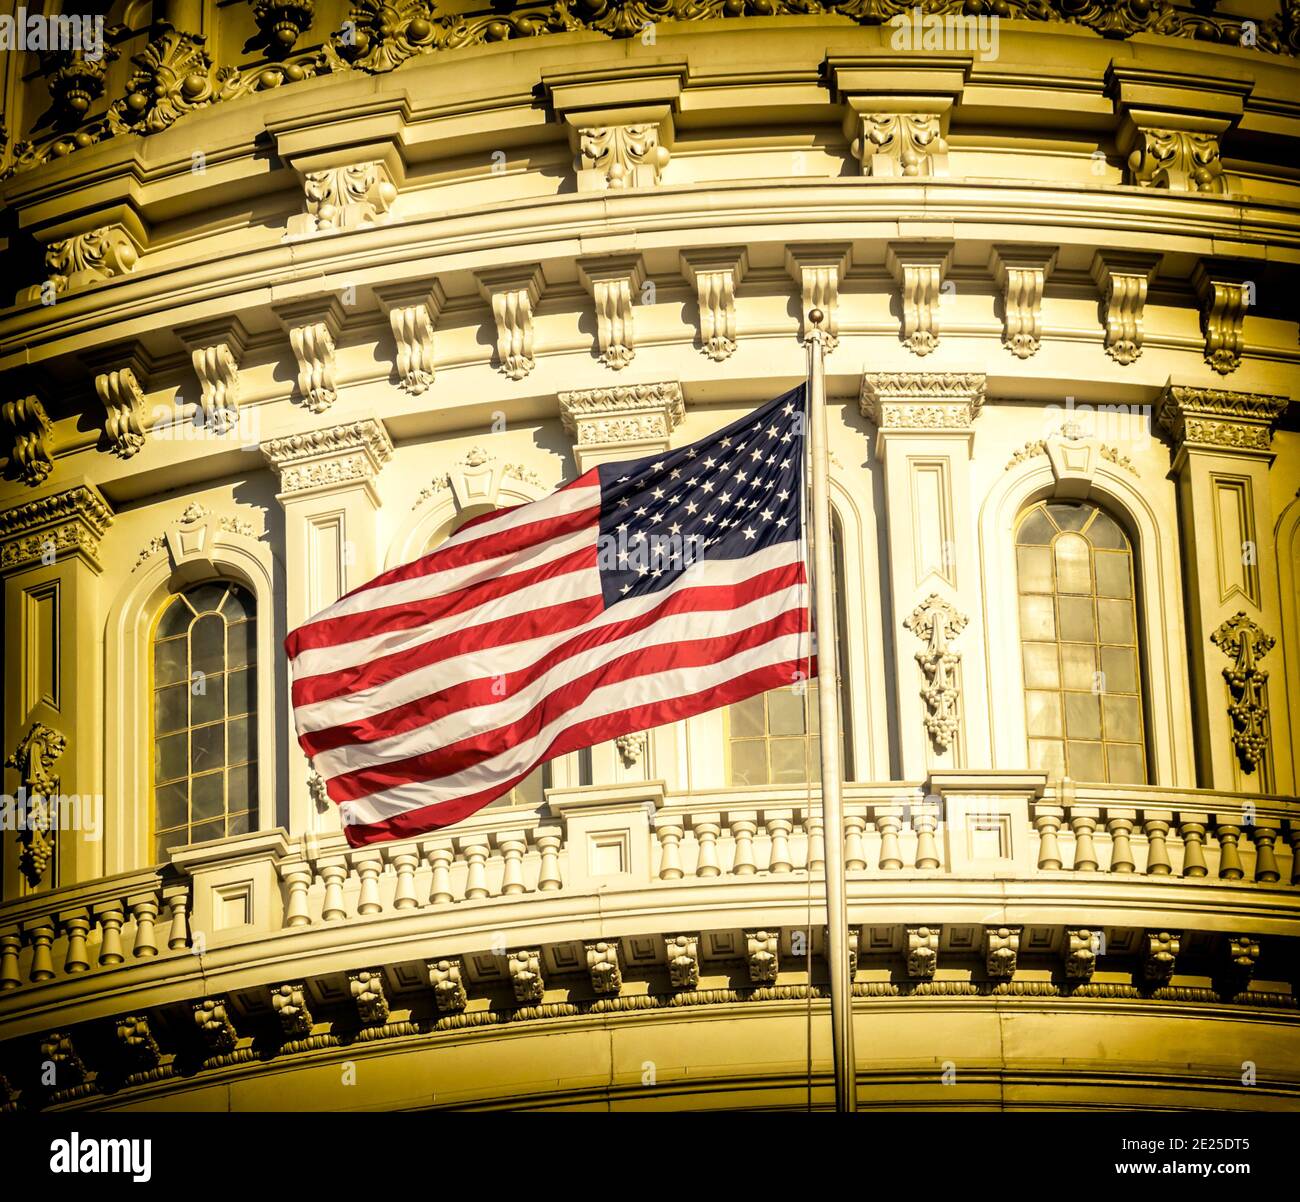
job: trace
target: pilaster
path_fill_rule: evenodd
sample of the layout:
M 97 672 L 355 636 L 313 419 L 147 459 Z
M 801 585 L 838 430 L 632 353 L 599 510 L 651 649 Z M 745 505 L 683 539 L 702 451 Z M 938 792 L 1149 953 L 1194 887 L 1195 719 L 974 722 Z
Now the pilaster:
M 974 423 L 982 404 L 986 378 L 980 373 L 870 373 L 862 379 L 860 411 L 877 426 L 877 454 L 884 467 L 886 517 L 893 610 L 885 616 L 894 643 L 902 777 L 918 780 L 932 768 L 959 768 L 991 762 L 988 725 L 969 718 L 984 711 L 986 697 L 978 547 L 970 516 L 976 511 L 971 494 L 970 468 Z
M 1291 731 L 1280 680 L 1269 706 L 1268 669 L 1282 670 L 1281 656 L 1267 657 L 1282 632 L 1281 605 L 1276 570 L 1277 552 L 1268 475 L 1272 459 L 1272 425 L 1286 410 L 1288 398 L 1180 385 L 1170 380 L 1157 405 L 1157 419 L 1173 442 L 1190 632 L 1191 670 L 1200 786 L 1251 792 L 1293 792 L 1295 785 Z

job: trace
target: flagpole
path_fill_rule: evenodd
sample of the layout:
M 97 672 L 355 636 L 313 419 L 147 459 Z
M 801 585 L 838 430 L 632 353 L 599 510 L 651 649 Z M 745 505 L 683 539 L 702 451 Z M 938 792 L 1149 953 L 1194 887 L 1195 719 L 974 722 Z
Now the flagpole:
M 819 721 L 822 807 L 825 848 L 828 948 L 831 995 L 831 1015 L 836 1111 L 850 1114 L 857 1110 L 855 1061 L 853 1039 L 844 853 L 840 716 L 829 483 L 829 463 L 824 372 L 824 315 L 818 308 L 809 312 L 809 411 L 811 456 L 812 566 L 815 603 L 814 626 L 817 633 Z

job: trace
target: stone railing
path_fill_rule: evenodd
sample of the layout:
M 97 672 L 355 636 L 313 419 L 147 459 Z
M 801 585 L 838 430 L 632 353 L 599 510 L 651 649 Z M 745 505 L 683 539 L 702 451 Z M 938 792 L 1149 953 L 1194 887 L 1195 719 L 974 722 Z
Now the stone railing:
M 442 834 L 351 850 L 340 834 L 289 839 L 283 831 L 258 832 L 179 850 L 171 864 L 9 903 L 0 914 L 0 990 L 13 992 L 85 977 L 77 992 L 111 988 L 108 977 L 173 954 L 195 957 L 274 936 L 427 914 L 439 932 L 475 924 L 474 907 L 543 895 L 572 902 L 585 914 L 580 898 L 627 896 L 644 915 L 648 896 L 662 888 L 666 911 L 680 904 L 680 888 L 703 887 L 716 900 L 717 887 L 733 879 L 767 880 L 784 897 L 780 884 L 822 875 L 826 852 L 818 798 L 803 787 L 705 791 L 682 797 L 665 796 L 661 783 L 550 791 L 546 816 L 527 810 L 488 810 Z M 871 882 L 942 878 L 1023 883 L 1073 881 L 1082 902 L 1108 880 L 1288 890 L 1300 882 L 1300 804 L 1294 800 L 1159 789 L 1051 785 L 1037 772 L 937 772 L 924 784 L 847 785 L 845 792 L 845 859 L 852 900 L 870 898 Z

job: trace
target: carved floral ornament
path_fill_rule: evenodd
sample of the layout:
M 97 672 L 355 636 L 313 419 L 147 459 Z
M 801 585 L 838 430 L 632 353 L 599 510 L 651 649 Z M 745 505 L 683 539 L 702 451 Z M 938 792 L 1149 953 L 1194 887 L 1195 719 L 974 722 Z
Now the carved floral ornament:
M 411 509 L 417 509 L 427 501 L 446 492 L 452 492 L 460 509 L 479 503 L 495 503 L 502 478 L 509 478 L 541 491 L 545 487 L 538 473 L 522 464 L 514 463 L 499 463 L 497 458 L 478 446 L 469 449 L 448 471 L 437 474 L 417 495 Z
M 93 567 L 98 567 L 96 557 L 100 540 L 114 519 L 113 512 L 99 492 L 91 486 L 79 486 L 29 501 L 0 512 L 0 571 L 5 573 L 37 563 L 52 564 L 69 555 L 80 555 Z
M 212 511 L 198 502 L 191 502 L 165 532 L 151 538 L 139 552 L 132 570 L 136 570 L 154 556 L 170 548 L 177 559 L 211 550 L 211 540 L 215 531 L 251 539 L 259 538 L 257 530 L 248 520 L 232 514 L 214 516 Z
M 1256 770 L 1263 761 L 1268 741 L 1268 710 L 1265 689 L 1269 673 L 1259 663 L 1275 645 L 1275 639 L 1266 633 L 1243 612 L 1239 612 L 1216 628 L 1209 640 L 1233 661 L 1223 672 L 1230 694 L 1228 710 L 1233 725 L 1232 740 L 1243 769 L 1248 773 Z
M 967 625 L 968 619 L 938 594 L 931 593 L 902 624 L 926 644 L 925 649 L 916 653 L 915 657 L 925 677 L 925 684 L 920 693 L 928 709 L 924 721 L 936 751 L 945 753 L 956 738 L 959 726 L 958 708 L 959 692 L 956 682 L 956 671 L 960 662 L 960 653 L 951 648 L 950 643 Z
M 268 63 L 243 70 L 214 62 L 204 37 L 158 22 L 146 47 L 131 58 L 132 71 L 123 90 L 101 118 L 83 119 L 99 94 L 98 68 L 49 58 L 42 68 L 61 107 L 63 127 L 47 142 L 20 141 L 11 150 L 5 173 L 24 170 L 122 133 L 157 134 L 195 110 L 326 74 L 391 72 L 413 57 L 526 38 L 586 31 L 614 38 L 639 37 L 646 26 L 669 21 L 707 21 L 755 16 L 837 15 L 858 24 L 874 27 L 917 8 L 917 0 L 526 0 L 510 8 L 477 15 L 441 12 L 436 0 L 353 0 L 345 18 L 319 49 L 293 54 L 292 47 L 313 22 L 313 0 L 254 0 L 254 14 Z M 1118 39 L 1141 33 L 1190 38 L 1286 55 L 1300 54 L 1300 10 L 1293 0 L 1276 2 L 1271 13 L 1244 26 L 1242 17 L 1212 12 L 1212 6 L 1178 7 L 1170 0 L 1001 0 L 983 5 L 1005 19 L 1069 23 Z M 1133 173 L 1159 185 L 1158 174 L 1184 171 L 1197 187 L 1216 186 L 1217 144 L 1212 156 L 1204 139 L 1156 128 L 1148 130 Z M 899 146 L 911 145 L 919 164 L 935 159 L 935 130 L 912 117 L 913 129 L 872 132 L 889 157 L 907 166 Z M 970 0 L 925 0 L 926 17 L 970 14 Z
M 356 483 L 369 483 L 392 457 L 393 446 L 384 424 L 374 419 L 363 420 L 268 440 L 261 444 L 261 451 L 279 475 L 282 494 L 289 494 Z
M 60 778 L 54 770 L 54 764 L 66 749 L 67 739 L 62 733 L 42 722 L 34 722 L 13 751 L 4 761 L 4 766 L 18 773 L 20 788 L 24 791 L 26 808 L 25 821 L 19 831 L 21 846 L 18 866 L 33 888 L 40 885 L 53 858 L 54 842 L 51 814 L 60 794 Z

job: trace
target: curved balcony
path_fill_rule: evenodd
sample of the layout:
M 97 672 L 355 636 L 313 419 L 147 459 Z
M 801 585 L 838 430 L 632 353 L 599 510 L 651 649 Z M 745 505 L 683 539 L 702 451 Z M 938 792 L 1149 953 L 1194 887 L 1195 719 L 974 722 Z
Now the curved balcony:
M 498 1036 L 547 1037 L 528 1052 L 529 1071 L 556 1071 L 538 1103 L 574 1104 L 592 1088 L 559 1071 L 600 1021 L 622 1014 L 673 1062 L 734 1037 L 678 1029 L 690 1014 L 721 1005 L 729 1018 L 759 1019 L 752 1036 L 713 1062 L 707 1086 L 685 1074 L 682 1086 L 726 1093 L 744 1075 L 775 1105 L 789 1102 L 801 1072 L 776 1042 L 798 1044 L 809 1012 L 825 1017 L 823 838 L 817 798 L 804 789 L 723 790 L 675 797 L 656 783 L 550 791 L 543 812 L 490 810 L 443 834 L 374 848 L 349 849 L 338 835 L 292 841 L 276 830 L 176 850 L 171 865 L 48 894 L 10 908 L 3 933 L 0 1008 L 10 1105 L 200 1105 L 210 1089 L 253 1090 L 263 1068 L 318 1070 L 323 1061 L 384 1054 L 389 1044 L 454 1064 L 480 1039 L 474 1062 L 489 1066 L 479 1087 L 454 1070 L 446 1104 L 518 1103 L 524 1079 L 490 1068 Z M 967 1103 L 978 1106 L 994 1083 L 1081 1070 L 1078 1018 L 1106 1010 L 1113 1039 L 1138 1039 L 1154 1016 L 1217 1020 L 1242 1031 L 1177 1064 L 1176 1048 L 1142 1051 L 1129 1074 L 1146 1082 L 1194 1083 L 1200 1099 L 1224 1100 L 1232 1057 L 1247 1043 L 1261 1064 L 1257 1103 L 1294 1104 L 1300 1078 L 1283 1050 L 1296 1031 L 1294 892 L 1300 880 L 1300 802 L 1188 790 L 1050 785 L 1039 772 L 950 772 L 912 784 L 848 785 L 845 841 L 857 1019 L 872 1054 L 859 1064 L 866 1094 L 906 1081 L 926 1092 L 922 1034 L 1011 1012 L 1040 1026 L 1030 1045 L 982 1067 Z M 898 1056 L 880 1055 L 877 1012 L 899 1039 Z M 36 1086 L 38 1064 L 58 1064 L 57 1089 Z M 1126 1072 L 1092 1065 L 1113 1092 Z M 814 1046 L 813 1076 L 826 1076 L 825 1049 Z M 600 1089 L 637 1095 L 632 1078 Z M 1036 1063 L 1055 1039 L 1055 1068 Z M 672 1033 L 658 1038 L 645 1024 L 671 1023 Z

